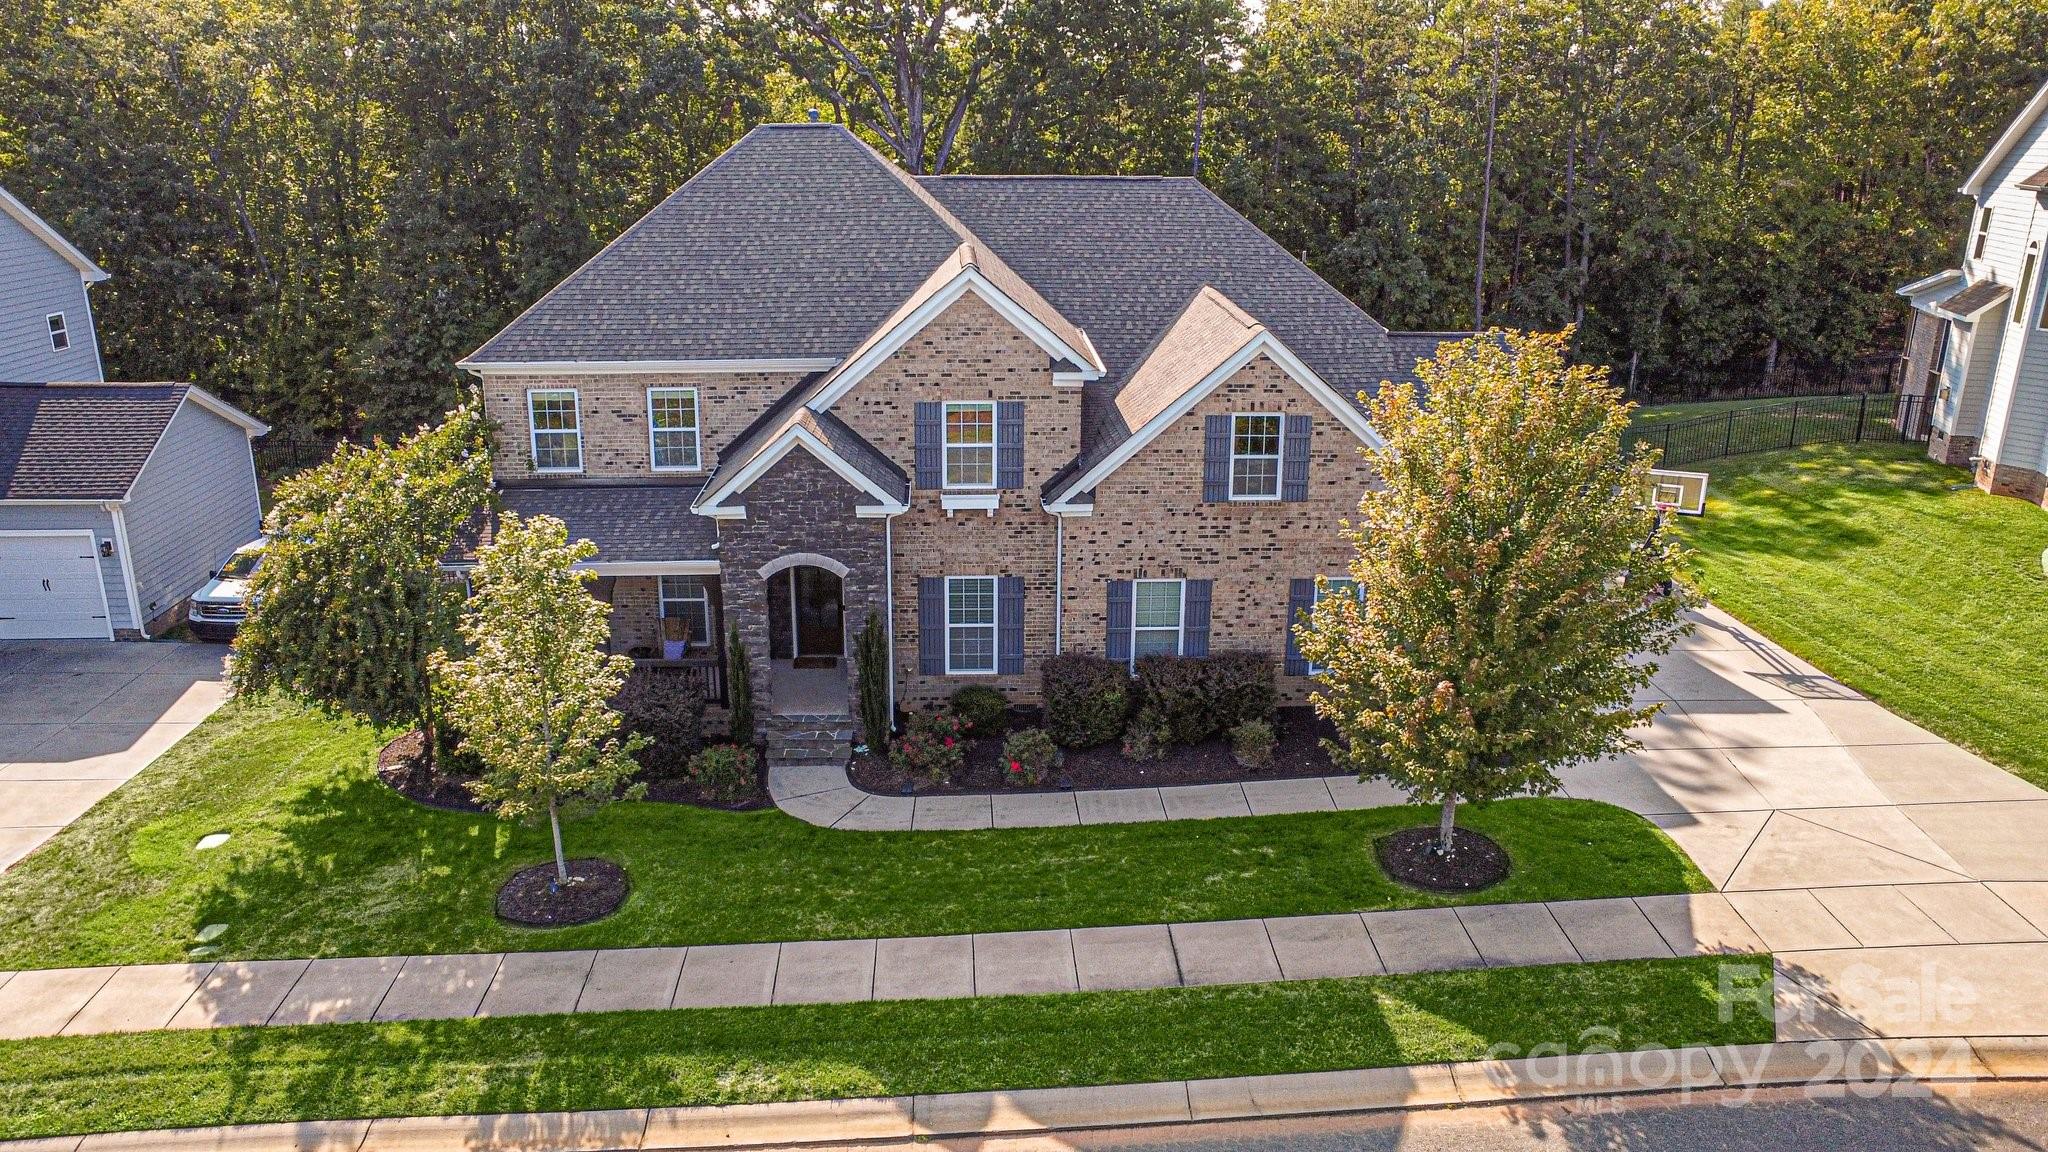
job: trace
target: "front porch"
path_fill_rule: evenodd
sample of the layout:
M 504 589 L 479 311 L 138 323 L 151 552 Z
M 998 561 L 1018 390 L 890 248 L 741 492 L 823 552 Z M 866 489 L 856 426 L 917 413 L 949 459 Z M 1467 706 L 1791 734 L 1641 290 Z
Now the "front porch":
M 727 702 L 720 580 L 714 576 L 649 573 L 601 576 L 592 584 L 593 595 L 610 605 L 611 634 L 607 651 L 632 658 L 637 668 L 661 671 L 695 683 L 709 704 L 723 707 Z

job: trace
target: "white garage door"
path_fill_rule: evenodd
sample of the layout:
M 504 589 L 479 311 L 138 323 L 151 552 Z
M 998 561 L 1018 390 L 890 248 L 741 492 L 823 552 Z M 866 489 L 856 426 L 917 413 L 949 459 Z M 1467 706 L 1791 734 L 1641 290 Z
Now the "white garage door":
M 0 535 L 0 639 L 111 638 L 107 605 L 92 536 L 86 533 L 41 535 Z

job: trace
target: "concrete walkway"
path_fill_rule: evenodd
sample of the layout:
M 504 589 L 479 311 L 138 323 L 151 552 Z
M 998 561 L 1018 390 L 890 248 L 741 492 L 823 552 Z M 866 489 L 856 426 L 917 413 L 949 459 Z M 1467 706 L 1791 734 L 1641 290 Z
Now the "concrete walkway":
M 0 871 L 11 866 L 137 773 L 219 707 L 226 697 L 223 669 L 226 646 L 168 642 L 0 641 Z

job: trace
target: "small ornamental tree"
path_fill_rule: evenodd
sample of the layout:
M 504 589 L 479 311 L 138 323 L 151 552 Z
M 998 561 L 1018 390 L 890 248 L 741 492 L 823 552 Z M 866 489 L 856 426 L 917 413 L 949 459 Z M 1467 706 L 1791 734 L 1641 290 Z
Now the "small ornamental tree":
M 454 644 L 462 589 L 439 568 L 461 526 L 487 504 L 490 486 L 489 430 L 479 408 L 470 402 L 396 444 L 340 445 L 329 460 L 280 483 L 264 526 L 271 540 L 251 581 L 249 618 L 238 629 L 231 680 L 237 694 L 273 690 L 378 725 L 410 723 L 423 731 L 426 766 L 431 768 L 439 739 L 433 657 Z
M 888 670 L 888 642 L 880 615 L 870 611 L 856 639 L 857 679 L 856 691 L 864 740 L 869 750 L 878 755 L 886 750 L 893 725 L 889 697 Z
M 1388 384 L 1371 401 L 1371 420 L 1387 447 L 1371 454 L 1385 484 L 1364 495 L 1358 520 L 1344 529 L 1357 554 L 1349 569 L 1360 595 L 1324 595 L 1296 629 L 1300 652 L 1320 670 L 1311 703 L 1343 737 L 1331 753 L 1363 776 L 1384 776 L 1440 811 L 1438 851 L 1452 853 L 1456 804 L 1556 789 L 1558 768 L 1633 746 L 1626 730 L 1649 719 L 1656 707 L 1631 704 L 1655 667 L 1630 655 L 1667 651 L 1681 630 L 1680 596 L 1657 594 L 1676 569 L 1677 547 L 1658 535 L 1656 510 L 1640 505 L 1654 458 L 1625 451 L 1628 410 L 1600 367 L 1567 364 L 1568 335 L 1495 330 L 1443 347 L 1416 370 L 1423 387 Z
M 752 692 L 750 658 L 735 621 L 729 626 L 727 641 L 727 666 L 728 730 L 730 742 L 743 748 L 753 749 L 755 742 L 755 721 Z
M 503 819 L 530 821 L 546 816 L 552 835 L 558 885 L 570 882 L 560 829 L 562 815 L 608 802 L 639 767 L 632 754 L 645 745 L 645 737 L 619 738 L 620 720 L 608 701 L 617 695 L 632 665 L 630 659 L 603 652 L 609 635 L 608 608 L 585 588 L 593 573 L 572 566 L 596 553 L 587 539 L 570 544 L 562 521 L 543 515 L 524 522 L 510 513 L 501 519 L 494 542 L 481 551 L 473 576 L 474 594 L 460 628 L 470 653 L 460 661 L 437 657 L 437 669 L 447 679 L 449 712 L 463 733 L 462 747 L 482 760 L 484 772 L 469 785 L 476 798 Z

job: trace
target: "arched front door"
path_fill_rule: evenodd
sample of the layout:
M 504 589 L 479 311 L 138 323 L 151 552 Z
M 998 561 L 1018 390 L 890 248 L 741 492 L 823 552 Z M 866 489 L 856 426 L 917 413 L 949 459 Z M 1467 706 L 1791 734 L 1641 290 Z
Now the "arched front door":
M 791 660 L 799 666 L 834 666 L 844 655 L 844 590 L 842 577 L 826 569 L 809 565 L 796 565 L 767 576 L 770 619 L 770 658 Z

